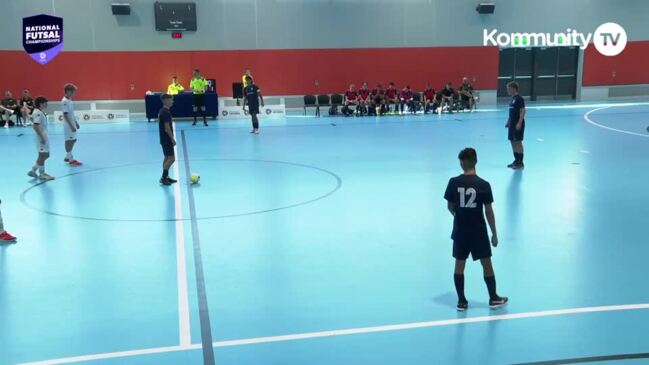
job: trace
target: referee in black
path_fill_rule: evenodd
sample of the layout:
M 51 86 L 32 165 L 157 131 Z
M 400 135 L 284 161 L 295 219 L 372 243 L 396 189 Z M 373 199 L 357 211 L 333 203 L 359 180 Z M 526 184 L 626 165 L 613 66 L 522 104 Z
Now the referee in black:
M 168 186 L 178 181 L 169 176 L 169 170 L 175 161 L 175 155 L 174 146 L 176 146 L 176 142 L 174 136 L 172 123 L 173 123 L 172 117 L 170 109 L 173 104 L 173 96 L 169 94 L 163 94 L 161 98 L 163 106 L 159 112 L 158 119 L 159 117 L 159 132 L 160 142 L 164 155 L 162 176 L 160 180 L 160 184 Z
M 493 194 L 489 183 L 477 176 L 475 167 L 477 163 L 477 154 L 474 148 L 466 148 L 459 153 L 460 164 L 463 170 L 463 174 L 450 179 L 444 197 L 447 202 L 448 209 L 454 217 L 454 224 L 452 236 L 453 242 L 453 256 L 456 260 L 455 265 L 454 280 L 458 298 L 457 311 L 465 311 L 468 307 L 468 302 L 464 293 L 464 273 L 466 262 L 470 253 L 474 261 L 480 260 L 483 267 L 484 279 L 487 286 L 490 299 L 489 306 L 494 309 L 504 306 L 508 302 L 508 298 L 498 296 L 496 290 L 496 281 L 491 259 L 492 253 L 483 211 L 486 213 L 487 220 L 492 233 L 491 244 L 496 248 L 498 244 L 494 212 L 492 208 Z
M 515 82 L 509 82 L 507 86 L 508 93 L 512 98 L 509 105 L 509 117 L 505 127 L 508 129 L 508 138 L 511 143 L 514 157 L 514 162 L 506 166 L 515 170 L 523 169 L 524 165 L 523 161 L 524 157 L 524 153 L 523 142 L 525 130 L 525 119 L 526 112 L 524 99 L 519 94 L 519 85 Z

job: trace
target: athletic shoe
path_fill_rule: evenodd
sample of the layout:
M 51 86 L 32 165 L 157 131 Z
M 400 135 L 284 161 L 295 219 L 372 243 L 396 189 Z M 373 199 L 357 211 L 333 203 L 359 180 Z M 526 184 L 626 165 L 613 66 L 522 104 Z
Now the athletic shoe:
M 508 168 L 512 168 L 516 165 L 516 161 L 512 162 L 511 164 L 507 165 Z
M 524 163 L 516 163 L 518 164 L 513 164 L 515 165 L 511 168 L 515 170 L 524 169 Z
M 70 166 L 77 167 L 81 166 L 82 164 L 82 163 L 74 159 L 69 162 Z
M 31 170 L 26 174 L 29 176 L 33 178 L 38 178 L 38 176 L 36 172 L 32 170 Z
M 259 129 L 258 131 L 257 129 L 254 133 L 254 134 L 259 135 L 260 133 Z
M 457 310 L 458 311 L 463 312 L 467 310 L 468 308 L 468 302 L 464 301 L 459 301 L 456 308 Z
M 50 181 L 55 179 L 54 177 L 46 173 L 43 173 L 38 176 L 39 180 L 44 181 Z
M 192 125 L 192 126 L 196 126 L 197 122 L 193 122 Z
M 250 133 L 250 134 L 254 134 L 255 132 L 255 130 L 251 130 Z
M 70 159 L 66 157 L 65 159 L 64 157 L 64 162 L 69 163 L 70 161 Z
M 167 178 L 162 178 L 159 180 L 160 184 L 167 186 L 171 185 L 173 183 Z
M 177 180 L 170 177 L 167 177 L 167 180 L 172 183 L 177 183 Z
M 209 126 L 207 122 L 204 122 L 204 126 L 207 127 Z
M 500 308 L 504 306 L 508 303 L 508 298 L 506 297 L 498 297 L 494 299 L 490 299 L 489 303 L 489 307 L 492 309 L 496 309 Z
M 17 238 L 13 236 L 6 231 L 5 231 L 1 234 L 0 235 L 0 241 L 9 242 L 14 242 L 18 239 Z

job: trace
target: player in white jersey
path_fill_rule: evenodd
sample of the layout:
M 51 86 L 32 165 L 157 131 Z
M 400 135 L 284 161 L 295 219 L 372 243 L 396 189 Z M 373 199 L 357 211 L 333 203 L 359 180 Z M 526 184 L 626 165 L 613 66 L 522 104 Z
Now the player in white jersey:
M 76 167 L 82 165 L 79 161 L 75 160 L 72 154 L 73 149 L 77 139 L 76 133 L 80 126 L 75 116 L 74 111 L 73 98 L 77 88 L 74 84 L 67 83 L 64 88 L 65 95 L 62 101 L 63 120 L 64 126 L 64 132 L 66 156 L 64 161 L 70 164 L 70 166 Z
M 36 138 L 36 143 L 38 155 L 36 163 L 28 173 L 29 177 L 37 178 L 42 181 L 49 181 L 55 178 L 45 173 L 45 161 L 50 157 L 50 147 L 48 133 L 48 124 L 46 112 L 48 100 L 40 95 L 34 101 L 34 109 L 32 113 L 33 122 L 32 127 L 34 130 Z

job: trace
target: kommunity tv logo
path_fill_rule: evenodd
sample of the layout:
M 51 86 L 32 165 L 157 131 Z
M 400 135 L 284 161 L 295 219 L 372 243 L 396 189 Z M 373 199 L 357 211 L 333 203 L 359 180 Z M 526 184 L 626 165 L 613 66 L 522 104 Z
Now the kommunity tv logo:
M 496 29 L 491 30 L 483 29 L 483 46 L 515 47 L 542 47 L 565 46 L 578 46 L 584 51 L 589 45 L 591 40 L 597 50 L 604 56 L 615 56 L 621 53 L 624 49 L 627 43 L 627 34 L 623 27 L 615 23 L 609 22 L 600 25 L 593 33 L 583 33 L 569 27 L 566 32 L 558 33 L 542 33 L 522 32 L 508 33 L 500 32 Z

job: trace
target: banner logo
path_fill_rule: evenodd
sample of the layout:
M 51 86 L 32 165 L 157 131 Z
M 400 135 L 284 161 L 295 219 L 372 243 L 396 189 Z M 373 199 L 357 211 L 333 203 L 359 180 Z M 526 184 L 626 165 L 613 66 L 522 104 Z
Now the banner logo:
M 46 64 L 55 58 L 61 51 L 63 47 L 63 18 L 42 14 L 34 16 L 23 18 L 23 47 L 33 60 L 41 64 Z
M 627 35 L 625 29 L 618 24 L 609 22 L 601 25 L 596 29 L 594 33 L 583 33 L 576 30 L 568 28 L 565 32 L 557 33 L 518 32 L 510 33 L 499 32 L 495 29 L 491 30 L 483 29 L 483 46 L 514 47 L 545 47 L 568 46 L 577 46 L 584 50 L 588 47 L 591 41 L 602 55 L 609 56 L 615 56 L 621 53 L 624 49 L 627 43 Z

